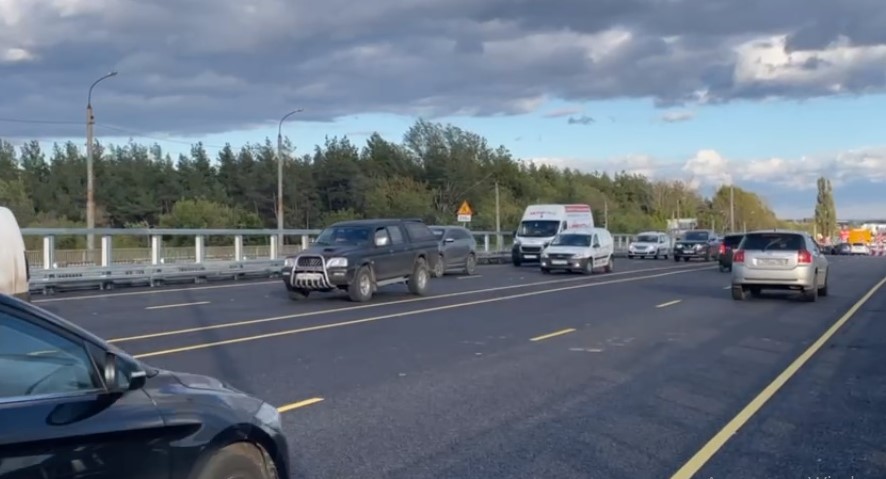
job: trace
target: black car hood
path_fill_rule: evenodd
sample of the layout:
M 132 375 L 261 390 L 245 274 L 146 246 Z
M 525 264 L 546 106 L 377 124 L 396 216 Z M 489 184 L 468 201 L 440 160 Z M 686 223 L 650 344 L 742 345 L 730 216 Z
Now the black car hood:
M 327 257 L 346 256 L 354 252 L 364 250 L 369 246 L 353 245 L 314 245 L 304 250 L 299 254 L 306 255 L 315 255 Z

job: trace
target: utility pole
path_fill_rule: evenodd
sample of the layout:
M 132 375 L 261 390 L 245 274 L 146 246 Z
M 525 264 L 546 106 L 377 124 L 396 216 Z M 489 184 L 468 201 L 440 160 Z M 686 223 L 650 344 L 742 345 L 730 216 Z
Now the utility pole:
M 284 241 L 283 228 L 284 230 L 283 201 L 283 156 L 282 151 L 283 147 L 282 126 L 285 120 L 296 113 L 302 112 L 304 110 L 300 108 L 288 113 L 281 118 L 278 125 L 277 148 L 277 161 L 278 165 L 277 180 L 277 219 L 278 237 L 277 241 L 278 255 L 281 253 Z
M 735 231 L 735 219 L 734 212 L 735 214 L 734 203 L 734 185 L 730 185 L 730 231 L 733 232 Z
M 501 233 L 501 227 L 500 204 L 500 196 L 499 185 L 498 181 L 495 181 L 495 201 L 496 215 L 495 219 L 496 235 L 496 246 L 498 251 L 502 250 L 503 243 L 503 239 Z
M 604 200 L 604 228 L 608 230 L 608 200 Z
M 86 123 L 87 175 L 87 228 L 91 230 L 95 228 L 94 176 L 93 158 L 94 152 L 94 117 L 91 99 L 93 90 L 97 84 L 106 79 L 117 75 L 117 71 L 112 71 L 96 80 L 91 85 L 88 92 L 87 109 L 86 108 L 87 119 Z M 95 248 L 95 235 L 90 230 L 87 236 L 87 250 L 91 253 Z

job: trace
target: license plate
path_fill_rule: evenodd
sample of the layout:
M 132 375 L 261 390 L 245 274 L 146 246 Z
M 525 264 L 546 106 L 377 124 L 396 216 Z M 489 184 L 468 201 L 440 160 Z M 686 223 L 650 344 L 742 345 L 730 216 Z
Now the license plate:
M 761 259 L 760 262 L 761 265 L 783 265 L 787 263 L 787 260 L 783 259 Z
M 527 259 L 536 259 L 537 257 L 537 255 L 524 255 L 524 258 Z
M 552 259 L 551 264 L 556 265 L 566 265 L 568 261 L 564 260 L 553 260 Z
M 310 281 L 313 280 L 319 280 L 323 277 L 321 273 L 298 273 L 297 275 L 297 279 L 302 279 Z

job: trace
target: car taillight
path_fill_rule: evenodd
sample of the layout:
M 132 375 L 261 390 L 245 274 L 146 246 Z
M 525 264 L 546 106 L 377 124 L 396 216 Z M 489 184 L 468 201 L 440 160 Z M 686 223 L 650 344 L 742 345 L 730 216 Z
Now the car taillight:
M 802 250 L 798 252 L 798 263 L 801 264 L 811 264 L 812 262 L 812 256 L 810 252 L 805 250 Z
M 742 250 L 735 250 L 733 254 L 733 263 L 743 263 L 745 258 L 745 252 Z
M 719 247 L 719 254 L 721 254 L 721 255 L 726 253 L 726 248 L 725 244 L 721 244 Z

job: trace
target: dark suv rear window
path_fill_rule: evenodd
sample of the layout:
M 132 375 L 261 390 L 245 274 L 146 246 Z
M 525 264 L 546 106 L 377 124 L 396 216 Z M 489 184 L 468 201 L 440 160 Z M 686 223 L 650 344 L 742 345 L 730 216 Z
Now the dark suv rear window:
M 804 236 L 798 234 L 784 233 L 755 233 L 751 234 L 747 234 L 741 244 L 741 249 L 745 250 L 768 251 L 797 251 L 805 249 L 806 246 Z
M 728 247 L 733 248 L 737 247 L 741 241 L 745 237 L 742 235 L 735 235 L 731 236 L 726 236 L 723 240 L 723 244 Z

